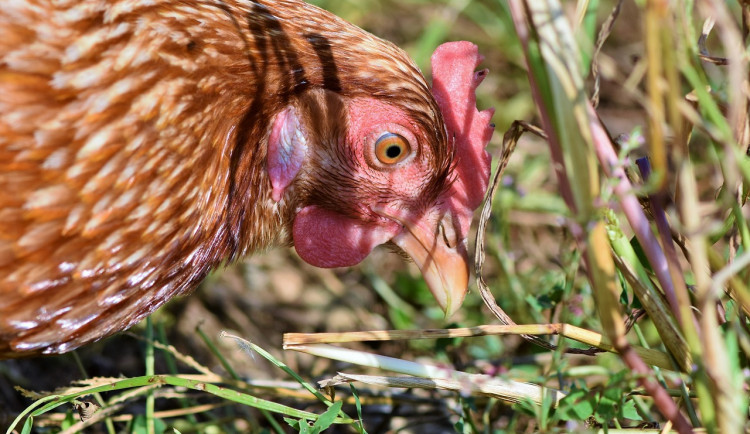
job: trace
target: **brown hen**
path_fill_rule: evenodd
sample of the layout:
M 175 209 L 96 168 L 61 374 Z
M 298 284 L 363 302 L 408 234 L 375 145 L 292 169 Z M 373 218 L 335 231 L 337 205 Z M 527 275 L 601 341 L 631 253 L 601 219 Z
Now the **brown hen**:
M 270 246 L 293 244 L 303 260 L 323 268 L 356 265 L 378 244 L 391 242 L 406 251 L 418 264 L 439 304 L 450 314 L 458 308 L 466 291 L 468 276 L 466 240 L 471 216 L 486 190 L 490 160 L 484 148 L 491 134 L 491 111 L 477 112 L 473 92 L 485 72 L 474 73 L 480 58 L 472 43 L 443 44 L 433 56 L 433 89 L 402 50 L 302 1 L 178 0 L 21 0 L 4 4 L 0 11 L 0 357 L 65 352 L 133 325 L 172 297 L 193 290 L 212 268 Z

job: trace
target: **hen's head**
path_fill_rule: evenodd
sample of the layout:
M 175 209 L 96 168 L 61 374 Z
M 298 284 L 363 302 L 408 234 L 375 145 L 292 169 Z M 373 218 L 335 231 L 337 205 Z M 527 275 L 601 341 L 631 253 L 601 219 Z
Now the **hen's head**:
M 379 244 L 391 242 L 405 251 L 418 265 L 439 305 L 450 315 L 460 306 L 468 285 L 467 236 L 473 212 L 481 201 L 488 184 L 490 157 L 484 149 L 492 133 L 490 122 L 493 110 L 477 111 L 474 91 L 487 71 L 474 72 L 481 59 L 474 45 L 466 41 L 441 45 L 432 56 L 433 82 L 431 91 L 425 86 L 420 99 L 407 89 L 402 94 L 378 95 L 317 89 L 302 93 L 275 116 L 269 136 L 267 166 L 274 201 L 293 199 L 296 213 L 292 225 L 292 236 L 297 253 L 308 263 L 321 267 L 338 267 L 356 265 Z

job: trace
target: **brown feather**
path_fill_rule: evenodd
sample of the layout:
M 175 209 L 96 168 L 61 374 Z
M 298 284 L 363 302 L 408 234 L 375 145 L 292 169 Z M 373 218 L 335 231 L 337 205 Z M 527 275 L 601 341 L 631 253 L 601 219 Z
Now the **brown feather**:
M 285 106 L 313 88 L 334 91 L 324 102 L 315 93 L 300 103 L 309 104 L 316 99 L 327 108 L 310 116 L 334 116 L 348 97 L 375 96 L 406 110 L 429 135 L 437 156 L 450 154 L 439 111 L 420 72 L 401 50 L 317 8 L 296 0 L 256 1 L 21 0 L 0 8 L 0 357 L 64 352 L 133 325 L 175 295 L 192 290 L 214 266 L 268 246 L 289 243 L 289 229 L 296 207 L 294 201 L 272 202 L 264 163 L 269 121 Z M 310 200 L 321 185 L 296 186 L 301 201 Z M 439 173 L 447 173 L 450 158 L 435 162 Z M 331 119 L 313 119 L 312 125 L 331 126 Z M 433 197 L 445 188 L 442 181 L 435 181 Z

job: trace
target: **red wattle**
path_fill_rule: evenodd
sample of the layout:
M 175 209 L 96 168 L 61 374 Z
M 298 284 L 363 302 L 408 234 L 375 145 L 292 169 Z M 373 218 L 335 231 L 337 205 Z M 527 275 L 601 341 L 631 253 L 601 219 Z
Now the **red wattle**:
M 345 267 L 355 265 L 363 260 L 377 245 L 385 243 L 401 231 L 402 227 L 394 222 L 365 222 L 347 217 L 335 212 L 312 205 L 302 209 L 295 218 L 293 229 L 293 237 L 296 251 L 302 259 L 312 265 L 323 268 Z

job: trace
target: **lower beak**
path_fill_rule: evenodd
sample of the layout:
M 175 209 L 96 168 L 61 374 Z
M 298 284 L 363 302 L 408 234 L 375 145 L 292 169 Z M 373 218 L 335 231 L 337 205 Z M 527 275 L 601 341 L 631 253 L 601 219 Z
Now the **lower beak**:
M 406 228 L 402 232 L 391 240 L 411 257 L 419 268 L 430 290 L 448 318 L 460 307 L 467 292 L 469 275 L 468 262 L 468 255 L 465 245 L 465 241 L 457 239 L 450 218 L 444 218 L 436 223 L 430 222 L 424 217 L 419 220 L 402 222 Z

